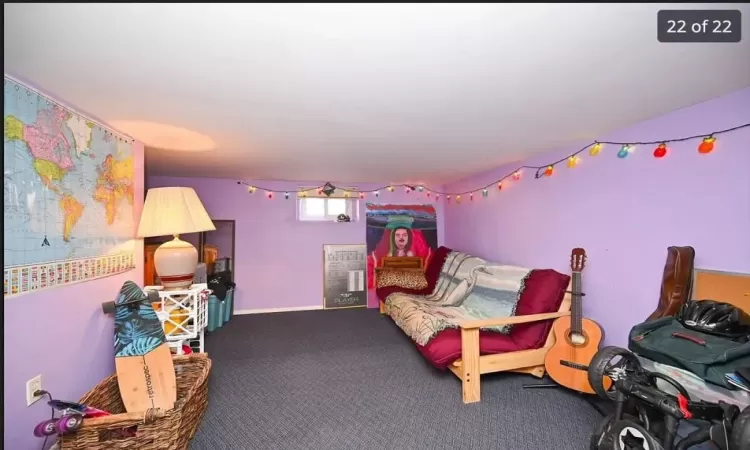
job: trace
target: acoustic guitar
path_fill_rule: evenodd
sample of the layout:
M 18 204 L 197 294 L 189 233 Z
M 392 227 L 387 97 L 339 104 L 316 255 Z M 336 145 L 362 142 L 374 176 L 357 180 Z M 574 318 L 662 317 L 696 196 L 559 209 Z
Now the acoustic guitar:
M 585 266 L 586 260 L 586 251 L 582 248 L 574 248 L 571 253 L 570 267 L 572 271 L 572 296 L 571 315 L 559 318 L 553 323 L 553 333 L 557 341 L 545 356 L 545 368 L 550 377 L 557 383 L 565 387 L 584 393 L 593 394 L 595 393 L 588 380 L 587 367 L 598 350 L 603 337 L 602 328 L 594 321 L 583 317 L 582 308 L 581 274 Z M 605 389 L 609 389 L 612 381 L 606 376 L 602 381 Z

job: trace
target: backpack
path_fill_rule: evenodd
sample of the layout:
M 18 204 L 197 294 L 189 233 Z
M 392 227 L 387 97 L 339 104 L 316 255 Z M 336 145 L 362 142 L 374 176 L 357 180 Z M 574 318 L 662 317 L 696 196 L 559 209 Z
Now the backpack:
M 734 388 L 725 380 L 725 375 L 741 368 L 750 367 L 750 342 L 739 342 L 727 338 L 687 329 L 675 317 L 665 317 L 635 325 L 630 331 L 628 348 L 638 355 L 653 361 L 687 370 L 706 381 L 730 389 Z
M 225 300 L 227 291 L 235 287 L 236 285 L 232 280 L 232 275 L 231 271 L 223 271 L 221 272 L 217 272 L 210 275 L 207 285 L 208 289 L 212 290 L 214 295 L 220 300 Z

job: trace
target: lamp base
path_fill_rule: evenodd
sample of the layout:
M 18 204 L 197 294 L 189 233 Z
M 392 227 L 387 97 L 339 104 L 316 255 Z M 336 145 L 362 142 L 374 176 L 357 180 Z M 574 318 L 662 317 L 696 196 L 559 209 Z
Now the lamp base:
M 174 239 L 160 245 L 154 252 L 154 266 L 162 285 L 166 289 L 182 289 L 187 288 L 192 284 L 198 263 L 198 253 L 195 247 L 191 243 L 181 240 L 178 235 L 174 235 Z

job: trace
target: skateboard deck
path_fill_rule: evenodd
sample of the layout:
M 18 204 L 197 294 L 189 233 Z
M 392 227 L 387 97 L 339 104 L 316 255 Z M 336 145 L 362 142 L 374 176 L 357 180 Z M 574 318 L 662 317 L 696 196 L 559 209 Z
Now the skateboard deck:
M 172 409 L 176 400 L 176 379 L 172 356 L 165 337 L 162 326 L 146 294 L 133 281 L 125 281 L 115 302 L 115 362 L 119 389 L 126 412 L 135 412 L 144 411 L 150 408 L 161 408 L 165 411 Z

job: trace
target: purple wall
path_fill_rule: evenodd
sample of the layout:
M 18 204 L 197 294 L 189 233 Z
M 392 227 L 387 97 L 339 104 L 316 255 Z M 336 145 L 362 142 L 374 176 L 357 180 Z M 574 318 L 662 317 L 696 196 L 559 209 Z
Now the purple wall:
M 206 233 L 206 244 L 216 245 L 219 259 L 227 257 L 232 258 L 232 246 L 234 239 L 233 223 L 226 221 L 224 222 L 218 221 L 215 224 L 216 230 L 212 231 Z
M 521 181 L 508 183 L 501 193 L 494 191 L 485 199 L 475 195 L 475 202 L 448 203 L 445 209 L 446 245 L 500 262 L 536 268 L 550 267 L 569 274 L 569 255 L 573 247 L 585 247 L 589 260 L 582 275 L 585 293 L 584 313 L 601 324 L 607 334 L 606 343 L 626 345 L 629 328 L 645 319 L 656 308 L 667 247 L 671 245 L 692 245 L 696 250 L 696 267 L 746 272 L 750 272 L 750 130 L 745 129 L 718 136 L 714 152 L 707 155 L 697 154 L 699 140 L 670 144 L 670 152 L 661 160 L 653 157 L 654 145 L 639 146 L 627 159 L 616 158 L 617 147 L 607 145 L 597 157 L 581 154 L 581 163 L 574 170 L 558 164 L 553 176 L 535 180 L 531 169 L 525 172 Z M 603 141 L 649 141 L 707 133 L 750 122 L 750 92 L 749 88 L 599 137 Z M 501 177 L 521 164 L 516 163 L 446 186 L 447 191 L 456 192 L 483 186 Z M 564 157 L 587 143 L 582 143 L 526 160 L 523 164 L 540 166 Z
M 114 372 L 113 319 L 101 312 L 101 302 L 114 299 L 122 284 L 128 279 L 143 284 L 143 246 L 141 240 L 136 240 L 135 270 L 109 277 L 12 298 L 4 300 L 4 449 L 39 449 L 43 441 L 33 436 L 33 428 L 40 422 L 49 418 L 50 410 L 45 399 L 27 408 L 25 394 L 26 381 L 41 373 L 43 388 L 57 398 L 75 401 L 103 379 Z M 144 147 L 136 141 L 133 145 L 134 159 L 135 193 L 134 223 L 136 223 L 142 209 L 144 196 Z
M 405 193 L 401 188 L 392 193 L 382 191 L 379 198 L 369 197 L 360 201 L 360 221 L 348 223 L 323 223 L 299 222 L 296 218 L 296 202 L 293 194 L 288 201 L 278 192 L 272 200 L 267 199 L 261 190 L 249 195 L 245 186 L 237 185 L 236 180 L 208 178 L 188 178 L 150 176 L 147 180 L 147 187 L 189 186 L 195 189 L 212 219 L 235 219 L 235 250 L 234 275 L 237 285 L 236 310 L 318 307 L 322 305 L 323 278 L 322 259 L 322 245 L 327 244 L 365 244 L 365 202 L 404 204 L 435 203 L 438 216 L 438 237 L 442 245 L 444 235 L 442 198 L 437 202 L 418 192 Z M 321 182 L 258 181 L 250 182 L 269 189 L 288 190 L 293 193 L 300 186 L 318 186 Z M 380 188 L 383 184 L 346 184 L 363 190 Z M 377 307 L 377 299 L 370 294 L 369 307 Z M 435 190 L 443 187 L 429 185 Z

